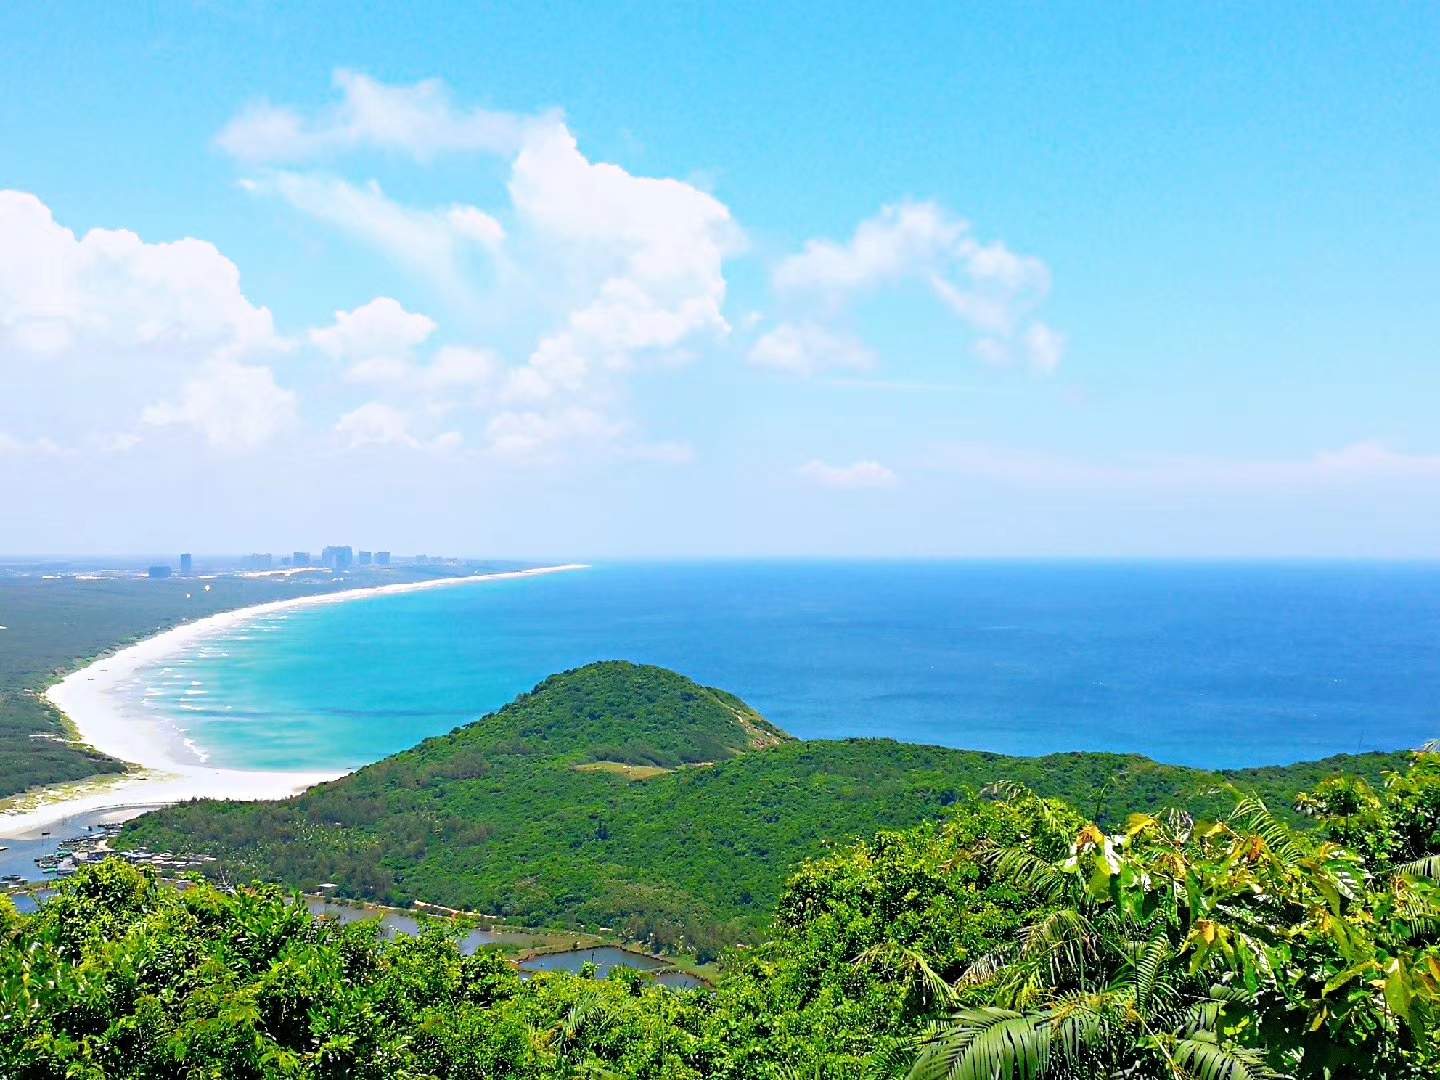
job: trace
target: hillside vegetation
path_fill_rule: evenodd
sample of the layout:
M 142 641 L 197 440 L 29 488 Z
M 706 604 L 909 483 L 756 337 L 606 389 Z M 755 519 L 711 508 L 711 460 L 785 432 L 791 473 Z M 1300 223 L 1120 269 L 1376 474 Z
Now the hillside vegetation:
M 1440 1066 L 1440 893 L 1440 764 L 1428 753 L 1377 789 L 1356 777 L 1332 778 L 1301 798 L 1313 827 L 1294 830 L 1252 798 L 1209 825 L 1178 811 L 1136 816 L 1111 833 L 1064 805 L 1011 784 L 987 799 L 964 795 L 936 821 L 833 848 L 800 866 L 781 891 L 763 946 L 728 953 L 716 989 L 668 992 L 631 971 L 540 974 L 526 981 L 494 950 L 463 957 L 443 927 L 386 943 L 373 925 L 323 922 L 275 887 L 174 890 L 116 861 L 84 869 L 35 915 L 19 916 L 0 898 L 0 1076 L 17 1080 L 211 1078 L 230 1080 L 528 1080 L 612 1077 L 628 1080 L 1090 1080 L 1124 1077 L 1133 1080 L 1422 1080 Z
M 660 668 L 608 661 L 554 676 L 495 713 L 285 803 L 193 802 L 150 814 L 126 827 L 120 846 L 215 855 L 212 876 L 229 881 L 268 880 L 306 889 L 337 882 L 341 894 L 402 904 L 417 900 L 495 914 L 529 925 L 610 927 L 630 938 L 713 956 L 725 945 L 762 938 L 789 872 L 830 845 L 933 819 L 997 781 L 1019 782 L 1112 825 L 1133 813 L 1182 804 L 1214 820 L 1235 806 L 1237 784 L 1288 810 L 1298 792 L 1342 769 L 1378 783 L 1383 769 L 1403 767 L 1404 755 L 1376 755 L 1227 775 L 1161 765 L 1139 756 L 1075 753 L 1032 759 L 876 740 L 797 742 L 735 697 Z

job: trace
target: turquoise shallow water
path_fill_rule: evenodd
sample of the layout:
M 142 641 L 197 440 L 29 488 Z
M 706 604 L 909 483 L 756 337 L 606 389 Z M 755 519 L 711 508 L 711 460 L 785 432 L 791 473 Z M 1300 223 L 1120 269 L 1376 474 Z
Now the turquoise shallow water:
M 605 657 L 658 663 L 740 694 L 790 733 L 806 738 L 873 736 L 1013 753 L 1084 749 L 1137 751 L 1165 761 L 1215 767 L 1287 762 L 1358 750 L 1407 748 L 1440 736 L 1440 566 L 1432 564 L 1244 564 L 912 562 L 735 562 L 604 565 L 580 572 L 360 600 L 262 619 L 140 678 L 130 706 L 173 720 L 212 763 L 234 767 L 312 769 L 357 767 L 476 718 L 556 671 Z

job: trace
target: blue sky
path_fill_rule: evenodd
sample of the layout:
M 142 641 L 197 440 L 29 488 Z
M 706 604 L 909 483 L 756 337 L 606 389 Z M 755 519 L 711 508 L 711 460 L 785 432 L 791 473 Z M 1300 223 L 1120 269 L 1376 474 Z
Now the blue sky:
M 1423 556 L 1440 554 L 1440 301 L 1440 69 L 1440 12 L 1416 6 L 1092 7 L 826 6 L 18 4 L 0 9 L 0 475 L 5 493 L 0 547 L 13 552 L 276 551 L 340 541 L 390 549 L 526 556 L 745 554 Z

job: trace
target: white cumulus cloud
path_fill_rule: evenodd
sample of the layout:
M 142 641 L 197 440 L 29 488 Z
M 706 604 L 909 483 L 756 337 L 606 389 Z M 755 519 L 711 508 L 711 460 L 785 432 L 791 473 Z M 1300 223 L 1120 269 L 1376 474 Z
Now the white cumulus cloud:
M 772 282 L 779 292 L 811 291 L 846 299 L 850 294 L 911 276 L 939 263 L 944 257 L 970 243 L 969 226 L 932 203 L 907 203 L 883 208 L 880 214 L 859 224 L 847 245 L 824 239 L 811 239 L 800 252 L 783 259 L 772 271 Z
M 381 354 L 353 365 L 350 377 L 373 383 L 482 386 L 506 411 L 490 419 L 491 443 L 505 453 L 540 443 L 573 444 L 575 431 L 622 433 L 627 379 L 647 366 L 683 363 L 700 343 L 727 335 L 725 260 L 743 249 L 745 236 L 722 201 L 692 184 L 675 178 L 637 176 L 619 165 L 589 160 L 557 112 L 525 116 L 456 107 L 444 85 L 435 79 L 410 86 L 389 86 L 349 71 L 336 74 L 341 100 L 313 114 L 263 104 L 243 112 L 218 137 L 220 145 L 242 160 L 261 165 L 298 163 L 366 149 L 390 150 L 422 160 L 443 152 L 487 153 L 509 162 L 508 205 L 483 208 L 460 203 L 445 209 L 419 209 L 396 202 L 376 185 L 312 172 L 266 171 L 247 185 L 258 193 L 278 195 L 299 210 L 374 246 L 423 281 L 440 286 L 442 300 L 469 315 L 516 310 L 527 326 L 500 325 L 510 362 L 481 349 L 462 366 L 440 354 L 423 374 L 410 358 Z M 474 278 L 492 267 L 499 272 L 492 294 L 482 294 Z M 479 247 L 495 255 L 490 264 L 473 267 L 464 252 Z
M 384 388 L 390 393 L 411 399 L 424 398 L 432 412 L 442 412 L 458 404 L 481 405 L 499 378 L 502 364 L 492 351 L 459 345 L 442 345 L 426 360 L 418 353 L 439 326 L 427 315 L 409 311 L 393 298 L 379 297 L 351 311 L 337 311 L 333 325 L 308 331 L 309 340 L 326 355 L 347 365 L 342 376 L 347 382 Z
M 491 419 L 486 430 L 491 452 L 499 457 L 535 463 L 541 463 L 578 448 L 606 448 L 625 432 L 625 425 L 612 420 L 599 411 L 573 405 L 547 411 L 513 410 L 500 413 Z
M 337 423 L 335 429 L 351 449 L 373 444 L 402 446 L 417 449 L 421 442 L 409 432 L 411 417 L 407 412 L 381 402 L 370 402 L 344 415 Z
M 0 372 L 8 391 L 0 397 L 0 423 L 22 423 L 36 432 L 30 442 L 50 440 L 103 452 L 134 445 L 138 434 L 124 429 L 140 421 L 149 426 L 184 425 L 202 434 L 210 444 L 229 450 L 255 447 L 289 424 L 294 413 L 294 394 L 277 386 L 271 367 L 255 361 L 289 347 L 276 333 L 270 311 L 251 303 L 241 290 L 239 269 L 210 243 L 192 238 L 149 244 L 131 231 L 95 228 L 80 236 L 55 222 L 49 209 L 32 194 L 5 190 L 0 193 Z
M 238 268 L 209 243 L 191 238 L 150 245 L 128 230 L 92 229 L 81 238 L 55 222 L 49 209 L 33 194 L 0 190 L 0 355 L 37 358 L 79 354 L 99 363 L 120 351 L 143 352 L 219 349 L 232 353 L 277 345 L 270 311 L 251 304 L 241 291 Z
M 337 311 L 334 326 L 309 330 L 309 340 L 332 358 L 353 362 L 407 357 L 433 333 L 437 325 L 434 320 L 422 314 L 409 312 L 397 301 L 388 297 L 377 298 L 349 312 Z
M 256 448 L 293 423 L 295 418 L 295 395 L 277 386 L 270 368 L 219 360 L 210 363 L 198 374 L 185 382 L 178 402 L 165 401 L 145 409 L 142 418 L 144 423 L 155 426 L 182 425 L 200 432 L 211 445 L 229 451 L 238 451 Z
M 559 125 L 533 131 L 513 163 L 509 191 L 516 216 L 551 252 L 560 251 L 569 276 L 586 283 L 563 325 L 542 337 L 523 369 L 513 374 L 510 392 L 515 399 L 535 401 L 583 391 L 596 371 L 626 370 L 640 352 L 674 350 L 696 335 L 724 335 L 730 329 L 722 311 L 726 295 L 725 258 L 741 249 L 744 237 L 723 202 L 689 184 L 674 179 L 638 177 L 613 164 L 591 162 L 582 154 L 569 131 Z

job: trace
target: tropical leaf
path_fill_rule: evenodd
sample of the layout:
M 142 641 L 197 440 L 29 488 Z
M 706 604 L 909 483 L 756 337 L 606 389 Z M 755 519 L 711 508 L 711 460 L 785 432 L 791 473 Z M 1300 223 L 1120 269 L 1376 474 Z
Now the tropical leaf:
M 1042 902 L 1057 902 L 1074 888 L 1074 879 L 1052 863 L 1027 850 L 1018 848 L 995 848 L 986 852 L 983 857 L 996 875 Z
M 986 785 L 980 792 L 981 796 L 1023 806 L 1034 811 L 1048 830 L 1058 835 L 1063 835 L 1073 828 L 1072 821 L 1058 812 L 1050 800 L 1041 797 L 1024 784 L 1009 780 L 999 780 Z
M 908 1074 L 916 1056 L 916 1046 L 914 1040 L 907 1038 L 893 1038 L 883 1041 L 870 1055 L 866 1061 L 863 1073 L 864 1080 L 895 1080 Z
M 1309 854 L 1297 840 L 1293 830 L 1274 816 L 1262 800 L 1253 795 L 1247 795 L 1240 800 L 1230 818 L 1231 824 L 1253 833 L 1262 839 L 1271 853 L 1283 863 L 1297 864 Z
M 1266 1064 L 1262 1056 L 1254 1050 L 1221 1046 L 1211 1038 L 1191 1037 L 1178 1040 L 1171 1055 L 1175 1064 L 1196 1080 L 1278 1080 L 1279 1075 Z
M 1135 988 L 1137 1004 L 1143 1012 L 1148 1010 L 1152 1000 L 1159 991 L 1171 989 L 1162 977 L 1163 967 L 1167 961 L 1173 958 L 1174 954 L 1169 942 L 1162 938 L 1157 938 L 1148 943 L 1135 969 Z
M 1047 1013 L 1027 1014 L 996 1008 L 961 1010 L 921 1041 L 920 1053 L 909 1075 L 910 1080 L 1037 1080 L 1049 1071 L 1053 1028 Z
M 891 941 L 875 945 L 860 954 L 854 963 L 859 967 L 878 967 L 883 969 L 893 978 L 898 978 L 914 991 L 922 1001 L 949 1004 L 954 1002 L 955 990 L 934 969 L 926 957 L 919 950 Z
M 1395 873 L 1400 876 L 1429 879 L 1433 880 L 1440 879 L 1440 854 L 1434 854 L 1406 863 L 1397 867 Z

